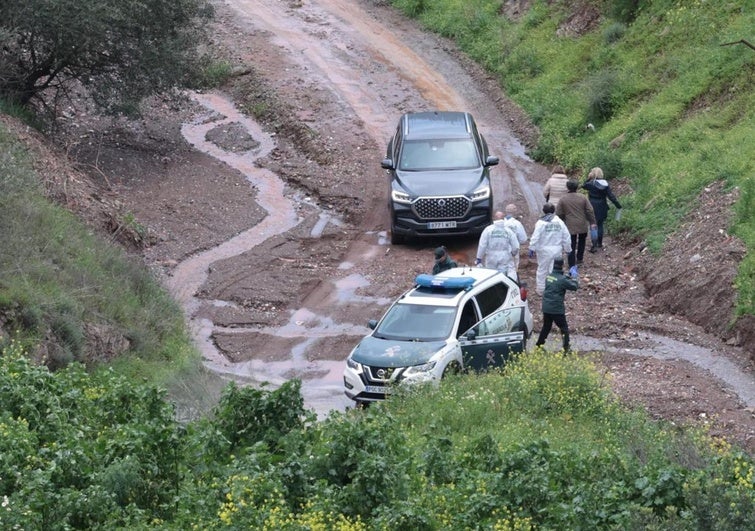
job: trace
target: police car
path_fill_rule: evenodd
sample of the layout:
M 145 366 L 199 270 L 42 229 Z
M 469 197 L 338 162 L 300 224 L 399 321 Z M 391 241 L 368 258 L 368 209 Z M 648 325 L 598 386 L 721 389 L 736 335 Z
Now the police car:
M 373 331 L 361 340 L 347 358 L 344 373 L 345 395 L 359 404 L 385 399 L 398 384 L 435 381 L 452 372 L 482 370 L 503 365 L 512 353 L 525 351 L 527 338 L 532 334 L 533 322 L 525 294 L 516 282 L 498 271 L 484 268 L 458 267 L 433 275 L 418 275 L 413 287 L 398 298 L 379 321 L 371 320 L 368 324 Z

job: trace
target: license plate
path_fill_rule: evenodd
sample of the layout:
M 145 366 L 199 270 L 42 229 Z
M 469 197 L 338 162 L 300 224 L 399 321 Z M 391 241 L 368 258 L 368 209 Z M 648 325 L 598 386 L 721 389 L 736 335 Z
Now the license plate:
M 457 221 L 443 221 L 441 222 L 428 222 L 427 227 L 429 229 L 448 229 L 457 227 Z
M 383 394 L 389 394 L 390 392 L 390 387 L 380 386 L 367 385 L 365 389 L 366 393 Z

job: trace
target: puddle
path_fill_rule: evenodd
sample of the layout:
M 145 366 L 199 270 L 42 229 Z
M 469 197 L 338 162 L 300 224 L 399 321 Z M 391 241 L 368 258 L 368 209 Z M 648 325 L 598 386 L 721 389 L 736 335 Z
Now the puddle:
M 336 292 L 336 300 L 340 303 L 356 302 L 373 305 L 386 306 L 393 301 L 388 298 L 379 298 L 357 295 L 356 290 L 360 288 L 369 286 L 371 284 L 362 275 L 356 274 L 352 274 L 335 282 Z
M 307 348 L 322 338 L 354 335 L 355 339 L 367 333 L 364 326 L 335 323 L 332 319 L 316 315 L 305 309 L 295 310 L 288 322 L 279 327 L 254 328 L 259 332 L 279 337 L 302 338 L 291 350 L 290 359 L 279 361 L 254 360 L 233 364 L 217 349 L 212 339 L 213 332 L 242 333 L 249 331 L 242 328 L 226 329 L 217 327 L 209 319 L 196 317 L 201 301 L 194 296 L 206 280 L 212 263 L 245 253 L 272 236 L 286 232 L 301 222 L 296 212 L 297 199 L 289 199 L 284 194 L 285 184 L 273 173 L 254 164 L 256 160 L 267 155 L 275 146 L 272 137 L 264 132 L 258 124 L 241 114 L 229 99 L 217 94 L 192 94 L 192 98 L 207 111 L 192 122 L 183 125 L 182 134 L 195 149 L 210 155 L 242 173 L 257 192 L 256 202 L 268 213 L 261 223 L 215 247 L 194 255 L 177 265 L 167 282 L 168 288 L 183 308 L 189 320 L 189 325 L 207 368 L 220 375 L 235 381 L 262 386 L 266 382 L 275 388 L 291 378 L 301 378 L 305 406 L 322 416 L 334 409 L 343 410 L 352 404 L 343 394 L 342 380 L 343 360 L 307 360 Z M 382 300 L 374 301 L 355 294 L 355 290 L 368 284 L 367 280 L 357 275 L 350 275 L 336 282 L 337 301 L 388 303 Z M 341 220 L 323 210 L 309 235 L 319 238 L 329 224 L 342 226 Z M 229 301 L 208 301 L 215 307 L 235 306 Z M 317 208 L 313 203 L 303 199 L 308 205 Z

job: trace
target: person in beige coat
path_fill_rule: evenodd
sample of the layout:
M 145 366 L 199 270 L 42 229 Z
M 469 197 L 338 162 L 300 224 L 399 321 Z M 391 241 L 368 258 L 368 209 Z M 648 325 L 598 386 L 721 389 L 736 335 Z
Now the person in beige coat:
M 567 194 L 562 197 L 556 209 L 556 215 L 563 220 L 569 231 L 571 239 L 571 250 L 568 255 L 568 261 L 569 267 L 582 263 L 585 249 L 588 231 L 592 228 L 597 228 L 596 219 L 592 205 L 586 196 L 577 192 L 580 184 L 575 180 L 567 180 Z
M 543 192 L 545 200 L 557 207 L 560 199 L 562 197 L 567 193 L 566 185 L 568 178 L 563 167 L 558 165 L 553 168 L 552 174 L 546 183 L 543 189 Z

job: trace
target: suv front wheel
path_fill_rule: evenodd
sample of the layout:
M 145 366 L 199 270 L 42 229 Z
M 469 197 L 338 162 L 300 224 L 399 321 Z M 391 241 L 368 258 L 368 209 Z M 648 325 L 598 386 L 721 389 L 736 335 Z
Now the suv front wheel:
M 396 245 L 404 244 L 406 241 L 406 237 L 403 235 L 397 234 L 393 228 L 391 228 L 390 238 L 391 244 Z

